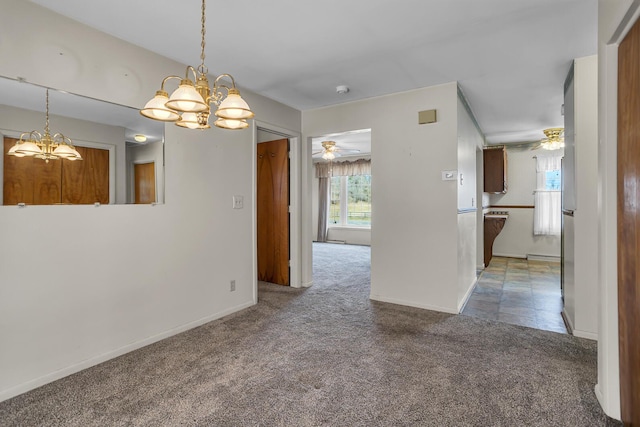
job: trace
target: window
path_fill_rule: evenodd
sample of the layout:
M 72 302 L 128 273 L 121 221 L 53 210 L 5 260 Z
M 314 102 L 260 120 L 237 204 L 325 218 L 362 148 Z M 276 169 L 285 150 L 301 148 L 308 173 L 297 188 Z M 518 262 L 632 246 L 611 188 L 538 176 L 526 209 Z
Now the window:
M 537 186 L 534 198 L 534 235 L 560 235 L 561 229 L 561 159 L 560 155 L 538 155 L 536 167 L 537 177 Z
M 549 170 L 545 172 L 545 183 L 544 190 L 561 190 L 561 170 Z
M 371 175 L 354 175 L 352 176 L 337 176 L 331 177 L 330 201 L 329 212 L 329 223 L 333 225 L 371 227 Z

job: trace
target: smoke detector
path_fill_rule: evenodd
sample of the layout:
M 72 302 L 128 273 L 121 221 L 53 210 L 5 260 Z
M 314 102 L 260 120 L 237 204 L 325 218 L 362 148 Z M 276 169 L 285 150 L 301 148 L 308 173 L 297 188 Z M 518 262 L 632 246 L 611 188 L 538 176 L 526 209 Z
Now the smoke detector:
M 339 94 L 345 94 L 349 92 L 349 87 L 345 85 L 340 85 L 336 87 L 336 92 Z

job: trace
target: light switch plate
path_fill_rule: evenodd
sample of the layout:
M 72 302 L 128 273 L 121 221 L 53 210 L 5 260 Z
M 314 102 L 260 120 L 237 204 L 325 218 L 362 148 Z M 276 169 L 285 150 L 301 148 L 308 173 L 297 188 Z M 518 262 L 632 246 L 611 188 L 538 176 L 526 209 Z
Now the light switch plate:
M 448 170 L 446 171 L 441 171 L 443 181 L 457 180 L 457 170 Z
M 239 195 L 234 195 L 233 198 L 233 209 L 242 209 L 243 207 L 243 196 Z

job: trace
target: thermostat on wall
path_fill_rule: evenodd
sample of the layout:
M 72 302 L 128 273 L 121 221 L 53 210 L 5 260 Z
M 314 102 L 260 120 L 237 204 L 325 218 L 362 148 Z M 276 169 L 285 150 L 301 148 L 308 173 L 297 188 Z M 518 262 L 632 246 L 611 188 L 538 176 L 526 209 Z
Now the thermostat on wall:
M 457 170 L 450 170 L 446 171 L 441 171 L 443 181 L 456 180 L 457 178 Z

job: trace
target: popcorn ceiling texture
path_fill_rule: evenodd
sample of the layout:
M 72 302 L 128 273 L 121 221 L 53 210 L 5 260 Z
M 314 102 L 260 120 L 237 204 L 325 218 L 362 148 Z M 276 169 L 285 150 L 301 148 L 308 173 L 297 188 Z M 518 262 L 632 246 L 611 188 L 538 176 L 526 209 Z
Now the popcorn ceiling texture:
M 0 403 L 0 426 L 108 426 L 142 425 L 157 426 L 429 426 L 575 426 L 620 425 L 604 415 L 592 391 L 596 381 L 596 343 L 566 335 L 497 322 L 369 301 L 369 247 L 314 243 L 314 286 L 305 290 L 260 283 L 258 305 L 117 358 Z

